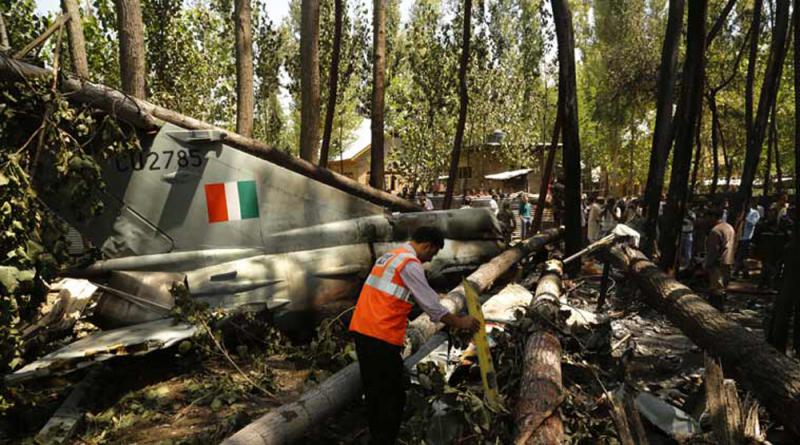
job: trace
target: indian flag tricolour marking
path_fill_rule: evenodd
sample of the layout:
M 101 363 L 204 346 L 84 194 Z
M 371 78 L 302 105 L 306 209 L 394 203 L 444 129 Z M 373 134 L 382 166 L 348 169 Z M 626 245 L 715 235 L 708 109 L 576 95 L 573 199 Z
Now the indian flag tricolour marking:
M 255 218 L 259 217 L 257 193 L 255 181 L 242 181 L 208 184 L 205 185 L 205 192 L 207 204 L 209 223 L 222 222 Z

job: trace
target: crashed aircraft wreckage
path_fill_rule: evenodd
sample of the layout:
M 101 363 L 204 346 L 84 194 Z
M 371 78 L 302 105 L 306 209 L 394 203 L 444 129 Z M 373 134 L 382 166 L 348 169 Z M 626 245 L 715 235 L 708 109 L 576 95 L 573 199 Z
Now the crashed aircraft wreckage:
M 170 312 L 176 302 L 171 290 L 174 283 L 183 283 L 192 298 L 229 312 L 270 310 L 278 327 L 289 331 L 306 329 L 311 315 L 331 304 L 353 301 L 376 258 L 405 241 L 417 226 L 437 226 L 446 235 L 445 247 L 428 267 L 429 279 L 434 282 L 472 270 L 502 250 L 501 235 L 496 218 L 487 208 L 387 215 L 385 207 L 407 210 L 416 208 L 402 199 L 347 180 L 331 184 L 331 172 L 313 166 L 313 175 L 282 153 L 258 157 L 253 149 L 243 151 L 241 142 L 258 143 L 183 116 L 184 127 L 164 122 L 152 133 L 153 119 L 143 119 L 154 106 L 101 86 L 69 79 L 59 83 L 71 93 L 71 99 L 92 103 L 151 133 L 140 135 L 142 152 L 111 159 L 103 165 L 103 212 L 93 219 L 80 221 L 72 215 L 65 199 L 52 198 L 46 202 L 103 252 L 105 259 L 67 274 L 84 282 L 63 282 L 59 297 L 62 307 L 79 307 L 101 329 L 6 376 L 7 383 L 16 383 L 43 375 L 65 373 L 118 355 L 141 354 L 169 346 L 193 335 L 196 327 L 172 320 Z M 35 76 L 44 70 L 0 55 L 0 80 L 19 80 L 20 75 Z M 139 112 L 131 114 L 130 106 L 138 107 Z

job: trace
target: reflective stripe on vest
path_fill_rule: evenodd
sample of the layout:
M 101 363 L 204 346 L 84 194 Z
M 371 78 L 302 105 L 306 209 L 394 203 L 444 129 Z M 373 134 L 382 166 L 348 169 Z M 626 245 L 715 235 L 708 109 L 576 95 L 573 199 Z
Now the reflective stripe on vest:
M 371 272 L 366 281 L 365 284 L 370 286 L 391 296 L 413 304 L 413 300 L 410 298 L 411 292 L 408 288 L 393 282 L 396 270 L 400 264 L 404 264 L 406 259 L 417 258 L 409 253 L 405 252 L 398 254 L 392 254 L 391 252 L 384 255 L 384 257 L 388 256 L 392 257 L 387 264 L 383 265 L 384 269 L 381 275 L 375 275 Z

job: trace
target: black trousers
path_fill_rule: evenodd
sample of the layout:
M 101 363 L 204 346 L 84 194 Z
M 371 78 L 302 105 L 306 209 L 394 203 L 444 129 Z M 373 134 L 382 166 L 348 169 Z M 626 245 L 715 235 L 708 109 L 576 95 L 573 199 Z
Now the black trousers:
M 395 443 L 403 417 L 403 409 L 406 401 L 404 367 L 401 355 L 401 347 L 367 336 L 353 332 L 367 406 L 367 418 L 369 426 L 372 445 L 391 445 Z

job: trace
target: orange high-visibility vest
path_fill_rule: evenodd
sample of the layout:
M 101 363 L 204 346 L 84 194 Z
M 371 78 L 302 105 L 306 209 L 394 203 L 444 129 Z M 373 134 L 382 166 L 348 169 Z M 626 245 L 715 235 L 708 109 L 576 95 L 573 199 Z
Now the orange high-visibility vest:
M 361 291 L 349 329 L 355 332 L 385 341 L 390 344 L 402 346 L 408 321 L 408 315 L 413 307 L 412 293 L 406 286 L 401 277 L 401 271 L 411 261 L 420 262 L 416 255 L 403 248 L 398 248 L 386 253 L 377 260 L 370 273 Z

